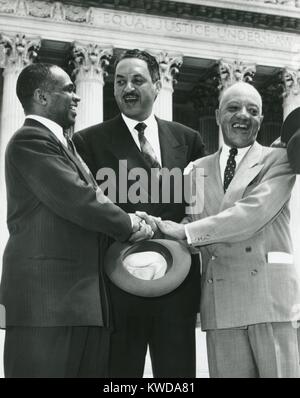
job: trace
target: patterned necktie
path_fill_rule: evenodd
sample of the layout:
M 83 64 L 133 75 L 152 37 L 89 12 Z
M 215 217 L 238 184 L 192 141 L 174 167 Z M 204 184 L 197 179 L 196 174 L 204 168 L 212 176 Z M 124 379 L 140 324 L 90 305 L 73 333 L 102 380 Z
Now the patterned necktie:
M 68 149 L 71 151 L 74 156 L 77 156 L 77 152 L 75 148 L 75 146 L 68 132 L 68 131 L 63 130 L 63 134 L 66 140 Z
M 226 192 L 228 188 L 228 187 L 232 180 L 233 179 L 236 167 L 235 155 L 236 156 L 238 152 L 238 151 L 236 147 L 232 147 L 229 152 L 229 156 L 227 162 L 224 174 L 224 184 L 223 182 L 224 192 Z
M 147 139 L 146 138 L 144 132 L 147 126 L 145 123 L 141 122 L 136 125 L 135 128 L 138 132 L 138 136 L 141 148 L 141 151 L 145 159 L 150 166 L 152 168 L 156 168 L 161 169 L 161 167 L 158 161 L 154 151 L 151 145 Z
M 67 131 L 63 131 L 63 134 L 66 140 L 68 149 L 69 149 L 74 156 L 79 160 L 82 166 L 90 177 L 92 181 L 95 188 L 98 188 L 98 185 L 94 177 L 86 163 L 84 161 L 78 153 L 76 149 L 75 145 L 72 139 Z

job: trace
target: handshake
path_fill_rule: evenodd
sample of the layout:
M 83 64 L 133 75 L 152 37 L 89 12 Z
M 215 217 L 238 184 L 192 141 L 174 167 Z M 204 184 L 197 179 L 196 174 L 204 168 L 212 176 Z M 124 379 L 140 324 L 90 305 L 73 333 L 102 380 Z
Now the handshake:
M 135 215 L 134 213 L 129 214 L 131 219 L 133 232 L 129 240 L 131 242 L 137 242 L 142 240 L 151 239 L 155 235 L 160 238 L 164 235 L 168 235 L 166 237 L 178 240 L 182 240 L 186 239 L 184 225 L 172 221 L 166 220 L 161 220 L 161 218 L 149 215 L 145 212 L 140 211 L 136 211 Z

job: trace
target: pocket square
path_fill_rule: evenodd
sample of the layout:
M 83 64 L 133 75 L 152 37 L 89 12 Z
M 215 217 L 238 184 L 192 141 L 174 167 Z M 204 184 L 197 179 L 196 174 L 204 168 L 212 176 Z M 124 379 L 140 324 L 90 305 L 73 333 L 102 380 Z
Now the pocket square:
M 267 254 L 268 262 L 268 263 L 273 264 L 279 263 L 288 264 L 293 264 L 294 260 L 293 255 L 289 253 L 283 252 L 270 252 Z

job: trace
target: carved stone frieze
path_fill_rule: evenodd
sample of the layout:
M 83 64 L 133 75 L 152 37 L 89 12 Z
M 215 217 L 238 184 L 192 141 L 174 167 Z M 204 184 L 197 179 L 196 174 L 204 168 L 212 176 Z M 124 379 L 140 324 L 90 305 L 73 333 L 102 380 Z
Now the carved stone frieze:
M 0 12 L 2 13 L 13 14 L 15 11 L 15 3 L 13 1 L 7 0 L 0 0 Z
M 87 9 L 83 7 L 74 6 L 70 5 L 66 5 L 65 7 L 66 15 L 66 20 L 73 22 L 82 23 L 90 23 L 92 19 L 92 8 Z
M 65 21 L 66 17 L 66 13 L 65 6 L 60 2 L 55 2 L 52 7 L 51 10 L 51 19 L 55 20 L 56 21 Z
M 172 17 L 190 20 L 205 21 L 211 21 L 231 25 L 245 25 L 249 27 L 265 29 L 274 29 L 282 31 L 288 31 L 299 32 L 300 24 L 300 0 L 248 0 L 244 7 L 241 2 L 237 2 L 237 8 L 227 8 L 226 3 L 218 7 L 215 1 L 211 5 L 203 4 L 199 0 L 199 4 L 176 1 L 158 0 L 99 0 L 96 2 L 92 0 L 88 0 L 84 2 L 74 1 L 74 4 L 62 2 L 30 0 L 0 0 L 0 13 L 4 13 L 15 14 L 19 16 L 28 16 L 40 18 L 47 18 L 62 22 L 67 21 L 79 23 L 86 23 L 90 24 L 94 20 L 93 9 L 103 12 L 108 10 L 133 12 L 137 11 L 139 15 L 143 11 L 148 14 L 172 18 Z M 247 4 L 258 6 L 249 11 Z M 287 9 L 286 15 L 281 11 Z M 277 14 L 276 11 L 277 6 L 280 6 Z M 295 13 L 290 12 L 294 9 Z
M 30 6 L 29 9 L 29 15 L 34 17 L 45 18 L 50 18 L 51 16 L 51 10 L 53 6 L 53 4 L 48 1 L 32 1 Z
M 28 2 L 25 0 L 17 0 L 16 7 L 15 6 L 15 11 L 18 16 L 23 16 L 21 17 L 28 16 Z

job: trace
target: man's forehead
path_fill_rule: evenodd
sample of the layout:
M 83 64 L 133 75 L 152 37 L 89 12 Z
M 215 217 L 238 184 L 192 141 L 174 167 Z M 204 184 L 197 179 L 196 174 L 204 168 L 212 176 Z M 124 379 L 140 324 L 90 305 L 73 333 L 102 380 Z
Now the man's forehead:
M 117 65 L 116 70 L 116 74 L 119 72 L 125 73 L 136 74 L 138 73 L 143 74 L 146 70 L 148 73 L 148 67 L 147 63 L 143 60 L 135 58 L 128 58 L 121 60 Z
M 51 70 L 53 81 L 56 85 L 60 85 L 64 86 L 68 85 L 73 84 L 73 83 L 70 77 L 64 70 L 60 68 L 55 66 Z
M 256 105 L 261 106 L 262 101 L 261 98 L 260 94 L 258 92 L 253 86 L 244 84 L 235 84 L 227 89 L 223 94 L 220 100 L 220 104 L 224 103 L 245 101 L 250 102 Z

